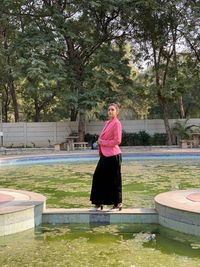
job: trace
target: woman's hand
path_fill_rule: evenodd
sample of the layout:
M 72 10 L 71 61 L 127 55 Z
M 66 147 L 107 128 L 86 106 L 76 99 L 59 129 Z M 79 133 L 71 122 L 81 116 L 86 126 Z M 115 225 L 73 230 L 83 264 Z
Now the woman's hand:
M 99 145 L 101 145 L 102 142 L 101 139 L 98 138 L 97 143 Z

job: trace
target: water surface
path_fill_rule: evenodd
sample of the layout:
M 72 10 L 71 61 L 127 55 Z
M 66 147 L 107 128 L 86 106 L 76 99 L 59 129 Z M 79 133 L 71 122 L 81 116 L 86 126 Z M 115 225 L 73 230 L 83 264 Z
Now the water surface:
M 175 267 L 200 267 L 200 243 L 199 238 L 179 233 L 157 225 L 81 225 L 50 226 L 44 225 L 36 229 L 13 235 L 0 238 L 0 267 L 7 267 L 56 266 L 66 267 L 85 266 L 89 267 L 108 266 L 119 267 L 123 266 L 132 267 Z M 92 160 L 71 162 L 58 161 L 54 162 L 38 162 L 32 165 L 28 164 L 0 166 L 0 187 L 28 190 L 40 193 L 47 197 L 47 207 L 69 208 L 76 207 L 91 207 L 89 197 L 93 172 L 97 162 L 97 158 Z M 140 159 L 124 159 L 122 165 L 123 187 L 123 207 L 154 207 L 154 196 L 162 192 L 173 190 L 193 188 L 199 188 L 200 182 L 200 166 L 199 159 L 178 158 L 156 159 L 149 158 L 142 160 Z
M 200 243 L 199 239 L 191 236 L 178 233 L 156 225 L 104 225 L 98 226 L 81 225 L 47 226 L 44 225 L 34 231 L 30 230 L 22 233 L 0 238 L 0 266 L 19 267 L 43 266 L 50 267 L 64 266 L 71 267 L 87 266 L 88 267 L 110 267 L 108 266 L 119 267 L 123 266 L 132 267 L 156 267 L 160 266 L 173 267 L 196 267 L 200 266 Z

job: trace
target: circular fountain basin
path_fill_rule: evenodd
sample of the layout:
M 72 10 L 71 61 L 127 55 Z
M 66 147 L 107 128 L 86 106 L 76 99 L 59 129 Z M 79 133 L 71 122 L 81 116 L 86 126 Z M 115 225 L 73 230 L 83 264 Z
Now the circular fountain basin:
M 46 198 L 39 194 L 33 192 L 18 190 L 8 189 L 4 188 L 0 188 L 0 236 L 11 234 L 33 228 L 41 224 L 42 220 L 42 214 L 45 207 Z
M 160 224 L 169 228 L 182 232 L 195 235 L 200 236 L 200 189 L 190 189 L 188 190 L 183 190 L 161 193 L 155 197 L 155 203 L 156 209 L 158 213 L 159 218 L 158 219 Z

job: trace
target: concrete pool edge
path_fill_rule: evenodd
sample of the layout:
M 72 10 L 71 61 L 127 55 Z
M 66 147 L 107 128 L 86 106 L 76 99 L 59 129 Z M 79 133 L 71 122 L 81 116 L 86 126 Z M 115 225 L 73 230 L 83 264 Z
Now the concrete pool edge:
M 200 189 L 190 189 L 186 190 L 180 190 L 162 193 L 156 196 L 154 200 L 155 200 L 155 205 L 158 215 L 159 224 L 168 228 L 181 232 L 198 236 L 200 236 Z M 187 197 L 194 194 L 199 196 L 199 201 L 194 201 Z
M 147 208 L 141 208 L 143 209 L 136 208 L 131 209 L 124 209 L 121 211 L 111 211 L 107 209 L 103 211 L 94 211 L 91 209 L 48 209 L 43 212 L 43 223 L 55 224 L 76 223 L 85 223 L 89 224 L 94 223 L 106 223 L 110 224 L 115 223 L 144 223 L 149 224 L 158 223 L 158 215 L 155 209 Z
M 8 166 L 23 165 L 28 165 L 44 163 L 50 164 L 60 162 L 70 162 L 74 163 L 82 161 L 85 162 L 93 160 L 98 161 L 99 155 L 97 150 L 93 151 L 78 151 L 71 153 L 56 153 L 48 154 L 22 155 L 14 156 L 0 157 L 0 167 Z M 180 151 L 182 150 L 163 150 L 157 151 L 158 150 L 127 151 L 122 151 L 122 156 L 123 160 L 144 160 L 144 159 L 148 160 L 161 159 L 161 160 L 166 159 L 200 159 L 200 149 L 194 150 L 186 150 Z
M 138 154 L 153 153 L 164 154 L 162 153 L 169 154 L 185 154 L 189 153 L 196 154 L 200 153 L 200 148 L 181 148 L 177 146 L 173 145 L 175 146 L 122 146 L 120 147 L 122 152 L 122 154 L 131 154 L 129 153 Z M 37 149 L 35 152 L 30 149 L 31 150 L 27 149 L 27 154 L 20 153 L 21 149 L 20 148 L 18 152 L 15 148 L 16 153 L 4 155 L 0 154 L 0 159 L 19 158 L 27 157 L 44 156 L 57 156 L 61 155 L 65 156 L 88 155 L 98 155 L 98 151 L 97 149 L 93 150 L 91 149 L 81 150 L 67 151 L 63 150 L 59 151 L 55 151 L 52 149 L 40 148 L 42 149 Z
M 3 188 L 0 188 L 0 236 L 2 236 L 20 232 L 26 230 L 36 227 L 42 223 L 42 214 L 45 209 L 46 201 L 46 197 L 40 194 L 28 191 Z
M 159 224 L 177 231 L 194 235 L 200 236 L 200 201 L 194 202 L 187 198 L 188 195 L 195 194 L 199 194 L 200 198 L 200 189 L 183 190 L 168 192 L 160 194 L 155 197 L 155 208 L 134 208 L 124 209 L 121 211 L 111 211 L 108 209 L 101 211 L 95 211 L 91 209 L 74 209 L 50 208 L 46 209 L 46 198 L 39 194 L 33 192 L 18 190 L 0 188 L 0 236 L 3 236 L 19 232 L 33 228 L 43 223 L 56 225 L 57 224 L 83 223 L 88 224 L 97 223 L 120 224 L 124 223 L 137 224 Z

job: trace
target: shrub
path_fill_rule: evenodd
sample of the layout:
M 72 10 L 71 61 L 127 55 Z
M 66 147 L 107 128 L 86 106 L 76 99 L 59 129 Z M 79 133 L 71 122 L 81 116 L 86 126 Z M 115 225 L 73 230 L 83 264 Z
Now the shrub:
M 166 145 L 166 134 L 164 133 L 156 133 L 152 136 L 151 140 L 152 138 L 151 143 L 153 145 Z
M 122 146 L 141 146 L 150 145 L 151 143 L 151 136 L 147 133 L 145 131 L 141 131 L 137 133 L 127 133 L 123 131 L 122 138 Z
M 128 133 L 124 131 L 123 130 L 122 137 L 122 141 L 121 146 L 139 146 L 158 145 L 165 145 L 166 143 L 166 134 L 162 133 L 156 133 L 153 135 L 151 135 L 144 131 L 140 131 L 137 133 Z M 85 141 L 91 144 L 97 140 L 98 139 L 98 135 L 94 134 L 93 135 L 88 133 L 85 136 Z

